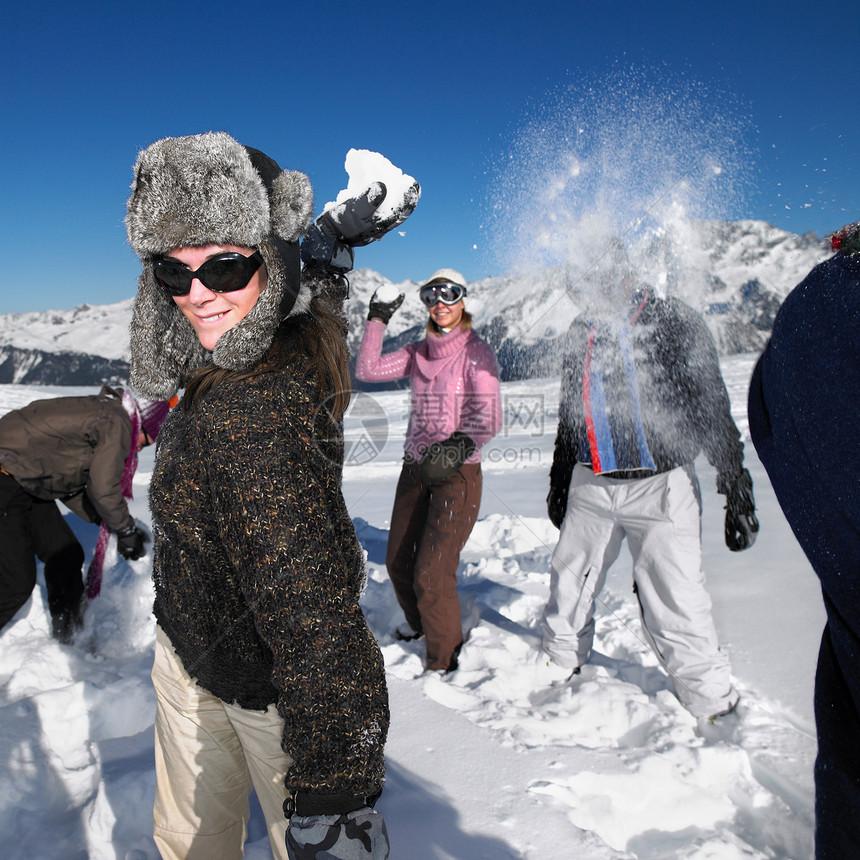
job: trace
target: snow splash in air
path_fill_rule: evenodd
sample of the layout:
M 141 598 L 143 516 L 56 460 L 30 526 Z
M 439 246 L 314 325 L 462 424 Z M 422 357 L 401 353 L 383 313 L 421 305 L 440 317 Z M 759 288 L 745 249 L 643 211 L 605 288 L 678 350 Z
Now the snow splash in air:
M 706 286 L 690 229 L 694 220 L 740 218 L 750 182 L 752 154 L 746 142 L 751 130 L 748 118 L 730 96 L 695 81 L 674 78 L 664 69 L 619 68 L 599 83 L 569 85 L 551 94 L 528 121 L 496 171 L 490 207 L 490 243 L 495 260 L 517 277 L 531 277 L 540 269 L 562 270 L 573 303 L 582 304 L 582 276 L 600 261 L 612 236 L 622 239 L 640 278 L 662 292 L 670 291 L 698 306 Z

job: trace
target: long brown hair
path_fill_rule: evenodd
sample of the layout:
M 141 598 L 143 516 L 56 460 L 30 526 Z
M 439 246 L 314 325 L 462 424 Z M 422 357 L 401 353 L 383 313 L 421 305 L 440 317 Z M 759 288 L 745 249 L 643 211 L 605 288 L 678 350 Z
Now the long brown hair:
M 270 347 L 263 359 L 253 368 L 243 371 L 234 371 L 210 365 L 195 370 L 183 394 L 182 406 L 185 411 L 194 409 L 207 392 L 223 381 L 247 379 L 276 371 L 286 366 L 295 367 L 297 374 L 306 374 L 315 381 L 318 403 L 325 401 L 333 420 L 339 420 L 349 404 L 351 385 L 348 369 L 348 352 L 345 341 L 346 323 L 342 315 L 333 311 L 326 301 L 315 296 L 307 312 L 285 319 L 277 331 Z

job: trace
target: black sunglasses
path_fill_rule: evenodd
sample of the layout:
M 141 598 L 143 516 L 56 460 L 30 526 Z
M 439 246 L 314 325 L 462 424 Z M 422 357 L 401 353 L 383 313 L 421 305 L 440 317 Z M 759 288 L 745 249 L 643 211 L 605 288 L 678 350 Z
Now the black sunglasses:
M 184 296 L 189 294 L 193 279 L 198 279 L 208 289 L 219 293 L 236 291 L 245 288 L 256 271 L 263 263 L 263 259 L 259 251 L 255 251 L 252 255 L 247 257 L 237 252 L 226 252 L 213 257 L 208 260 L 196 270 L 192 271 L 178 261 L 166 260 L 157 260 L 152 263 L 152 271 L 157 282 L 172 296 Z
M 421 300 L 428 308 L 432 308 L 440 301 L 444 304 L 449 306 L 458 303 L 466 294 L 466 288 L 460 285 L 446 282 L 429 284 L 422 287 L 419 294 Z

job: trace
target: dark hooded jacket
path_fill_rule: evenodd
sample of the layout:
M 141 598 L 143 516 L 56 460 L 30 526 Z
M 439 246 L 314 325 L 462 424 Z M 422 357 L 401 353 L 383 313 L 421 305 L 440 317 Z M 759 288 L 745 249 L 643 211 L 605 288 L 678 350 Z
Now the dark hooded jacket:
M 658 474 L 693 462 L 702 451 L 721 477 L 728 481 L 740 474 L 743 467 L 743 449 L 739 432 L 731 416 L 730 403 L 721 373 L 715 343 L 701 315 L 677 298 L 659 299 L 647 290 L 639 290 L 631 306 L 630 328 L 643 431 Z M 579 315 L 568 332 L 562 376 L 559 421 L 552 467 L 550 497 L 558 500 L 563 513 L 573 469 L 577 462 L 589 462 L 583 389 L 587 344 L 593 326 L 586 315 Z M 609 350 L 606 370 L 608 407 L 618 416 L 628 399 L 627 382 L 618 352 Z M 655 473 L 647 470 L 640 477 Z
M 12 411 L 0 418 L 0 464 L 30 494 L 44 500 L 60 500 L 85 519 L 92 521 L 100 519 L 114 532 L 134 522 L 121 489 L 125 463 L 131 452 L 132 423 L 122 403 L 121 392 L 104 386 L 98 395 L 37 400 L 21 409 Z

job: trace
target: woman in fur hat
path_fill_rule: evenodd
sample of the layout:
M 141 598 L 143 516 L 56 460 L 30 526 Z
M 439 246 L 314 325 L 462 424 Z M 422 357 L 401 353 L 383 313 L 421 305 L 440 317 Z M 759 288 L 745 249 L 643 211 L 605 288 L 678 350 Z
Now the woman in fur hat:
M 155 838 L 163 858 L 241 858 L 251 789 L 259 795 L 275 856 L 342 858 L 387 858 L 388 841 L 381 815 L 373 809 L 384 778 L 383 750 L 389 719 L 383 662 L 358 603 L 364 575 L 363 555 L 341 492 L 342 445 L 341 418 L 350 394 L 342 309 L 353 246 L 377 239 L 410 214 L 418 198 L 417 184 L 384 220 L 377 213 L 386 189 L 379 183 L 312 222 L 312 190 L 305 174 L 282 170 L 273 160 L 220 132 L 157 141 L 139 154 L 126 219 L 129 241 L 144 265 L 131 326 L 132 377 L 141 391 L 164 398 L 184 387 L 183 399 L 162 428 L 151 485 L 157 637 L 153 678 L 157 694 Z
M 467 291 L 464 277 L 452 269 L 439 269 L 420 289 L 420 298 L 430 314 L 424 339 L 382 356 L 384 328 L 405 297 L 401 294 L 389 300 L 379 289 L 371 299 L 366 327 L 356 366 L 356 375 L 361 381 L 382 382 L 409 376 L 413 404 L 405 444 L 404 464 L 396 490 L 386 556 L 387 569 L 407 623 L 394 632 L 402 641 L 425 637 L 427 670 L 445 672 L 455 670 L 463 640 L 456 576 L 460 553 L 476 523 L 482 492 L 481 449 L 501 428 L 500 390 L 496 360 L 489 346 L 474 333 L 464 301 Z

